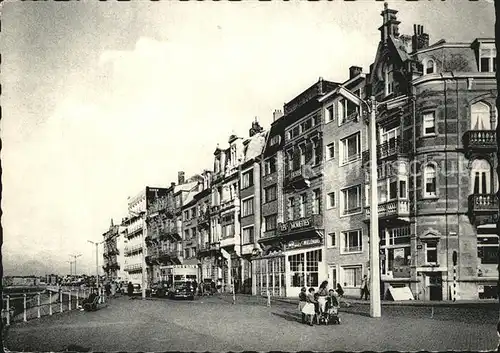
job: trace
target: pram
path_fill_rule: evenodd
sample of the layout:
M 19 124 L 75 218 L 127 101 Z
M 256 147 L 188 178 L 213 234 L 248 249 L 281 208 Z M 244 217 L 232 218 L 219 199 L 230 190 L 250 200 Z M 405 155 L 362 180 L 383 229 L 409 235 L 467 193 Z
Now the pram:
M 327 325 L 332 324 L 340 324 L 340 318 L 338 314 L 338 310 L 339 306 L 338 301 L 336 297 L 328 297 L 325 307 L 325 310 L 319 314 L 319 324 L 323 324 Z

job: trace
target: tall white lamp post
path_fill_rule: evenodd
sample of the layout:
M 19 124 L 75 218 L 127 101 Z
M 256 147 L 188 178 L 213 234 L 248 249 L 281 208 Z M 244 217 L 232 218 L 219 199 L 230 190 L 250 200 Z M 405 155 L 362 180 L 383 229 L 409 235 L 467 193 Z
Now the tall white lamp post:
M 359 99 L 355 94 L 344 87 L 341 88 L 358 99 L 360 103 L 364 104 L 369 115 L 369 131 L 370 181 L 370 247 L 369 251 L 370 275 L 370 317 L 381 317 L 380 281 L 379 234 L 378 192 L 377 173 L 377 154 L 376 121 L 376 101 L 374 96 L 371 96 L 369 101 Z
M 82 254 L 78 254 L 76 255 L 70 255 L 70 257 L 74 258 L 74 262 L 73 260 L 74 266 L 74 271 L 75 269 L 74 273 L 76 277 L 77 274 L 77 271 L 76 262 L 77 264 L 76 260 L 77 258 L 82 256 Z
M 99 275 L 98 258 L 98 246 L 104 242 L 104 241 L 99 242 L 95 242 L 90 240 L 87 241 L 95 246 L 96 252 L 96 285 L 98 289 L 99 287 Z

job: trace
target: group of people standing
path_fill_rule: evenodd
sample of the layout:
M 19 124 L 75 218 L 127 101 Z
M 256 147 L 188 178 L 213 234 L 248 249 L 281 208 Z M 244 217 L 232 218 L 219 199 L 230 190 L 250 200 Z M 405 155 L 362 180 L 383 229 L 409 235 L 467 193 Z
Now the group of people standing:
M 327 303 L 331 306 L 338 308 L 340 305 L 340 301 L 344 294 L 341 284 L 337 284 L 336 289 L 328 289 L 328 281 L 323 281 L 319 287 L 317 292 L 312 287 L 307 290 L 307 288 L 303 287 L 299 295 L 299 310 L 302 316 L 302 323 L 306 323 L 313 327 L 314 319 L 319 320 L 320 314 L 325 312 Z M 351 305 L 344 301 L 347 306 Z

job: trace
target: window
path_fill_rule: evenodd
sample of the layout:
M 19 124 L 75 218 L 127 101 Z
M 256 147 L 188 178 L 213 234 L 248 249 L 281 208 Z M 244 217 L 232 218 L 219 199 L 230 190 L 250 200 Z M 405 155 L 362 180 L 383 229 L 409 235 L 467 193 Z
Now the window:
M 336 247 L 336 233 L 334 232 L 330 233 L 329 232 L 327 239 L 327 246 L 330 247 Z
M 355 134 L 341 140 L 341 163 L 344 164 L 360 159 L 360 152 L 361 148 L 360 139 L 360 133 Z
M 398 195 L 398 191 L 397 187 L 398 185 L 397 180 L 391 180 L 393 181 L 389 181 L 389 200 L 392 200 L 397 199 Z
M 437 243 L 433 242 L 431 243 L 427 243 L 425 244 L 425 248 L 426 252 L 425 253 L 425 260 L 427 264 L 437 264 Z
M 436 133 L 435 122 L 435 116 L 434 112 L 423 113 L 423 135 L 426 136 L 433 135 Z
M 477 102 L 471 106 L 471 130 L 491 130 L 490 111 L 490 106 L 483 102 Z
M 437 195 L 436 178 L 436 168 L 432 165 L 427 165 L 424 169 L 424 197 L 436 197 Z
M 327 145 L 327 158 L 330 159 L 334 158 L 335 154 L 335 146 L 333 142 Z
M 275 184 L 264 189 L 264 203 L 267 203 L 273 201 L 277 199 L 277 187 Z
M 242 217 L 253 215 L 254 211 L 253 203 L 254 199 L 252 198 L 244 200 L 243 199 L 242 206 Z
M 196 257 L 196 248 L 191 248 L 192 257 Z
M 383 68 L 384 80 L 383 80 L 385 84 L 385 95 L 387 96 L 393 93 L 394 89 L 393 74 L 393 69 L 392 64 L 388 63 L 386 63 Z
M 253 170 L 251 170 L 244 173 L 243 172 L 242 179 L 242 189 L 245 189 L 249 187 L 253 186 Z
M 334 107 L 335 106 L 331 105 L 327 107 L 325 113 L 325 119 L 327 123 L 333 121 L 334 119 Z
M 313 214 L 320 214 L 321 212 L 321 194 L 320 189 L 315 189 L 313 192 Z
M 307 196 L 306 194 L 302 194 L 301 196 L 300 194 L 300 218 L 304 218 L 306 216 L 307 200 Z
M 477 255 L 479 260 L 481 264 L 498 264 L 498 248 L 499 240 L 497 234 L 485 234 L 483 235 L 478 235 L 477 244 Z
M 294 199 L 295 198 L 291 197 L 288 199 L 287 212 L 287 219 L 289 220 L 293 220 L 294 218 Z
M 381 143 L 385 143 L 387 144 L 389 148 L 395 148 L 400 136 L 400 127 L 399 126 L 395 127 L 391 127 L 391 128 L 382 127 L 380 137 Z
M 189 258 L 190 256 L 190 249 L 188 248 L 189 249 L 185 249 L 184 252 L 184 256 L 185 258 Z
M 265 231 L 269 231 L 274 230 L 277 228 L 277 215 L 275 214 L 273 215 L 271 215 L 264 217 L 264 221 Z
M 275 156 L 268 158 L 264 163 L 264 175 L 266 175 L 277 172 L 276 171 L 276 157 Z
M 242 244 L 254 243 L 254 228 L 252 225 L 251 227 L 247 227 L 242 229 Z
M 190 238 L 189 234 L 189 230 L 184 230 L 184 240 L 189 240 Z
M 281 137 L 280 135 L 277 135 L 273 136 L 270 140 L 270 146 L 273 146 L 280 143 Z
M 362 186 L 358 185 L 342 190 L 343 202 L 343 214 L 346 215 L 361 212 L 361 187 Z
M 330 192 L 328 195 L 328 208 L 332 208 L 336 207 L 336 201 L 335 192 Z
M 342 267 L 343 273 L 343 286 L 346 287 L 360 287 L 362 282 L 362 266 L 360 265 L 358 266 Z
M 424 65 L 424 70 L 425 74 L 432 74 L 436 71 L 435 68 L 435 64 L 434 60 L 430 59 L 425 62 Z
M 489 194 L 491 191 L 491 166 L 486 160 L 482 159 L 476 159 L 472 162 L 471 171 L 471 175 L 470 179 L 471 185 L 471 194 Z
M 407 181 L 405 180 L 399 180 L 399 197 L 403 199 L 404 199 L 408 198 L 407 191 Z
M 480 49 L 480 72 L 496 72 L 496 49 L 492 47 L 493 48 L 484 48 Z
M 321 163 L 322 157 L 322 145 L 320 140 L 316 138 L 312 140 L 313 156 L 313 165 L 318 165 Z
M 185 221 L 189 220 L 189 210 L 185 210 L 187 211 L 184 211 L 184 219 Z
M 347 99 L 342 99 L 338 101 L 337 105 L 339 125 L 341 125 L 349 121 L 356 121 L 357 119 L 358 112 L 358 108 L 356 104 Z
M 235 233 L 234 232 L 234 224 L 232 223 L 228 224 L 226 224 L 222 226 L 222 238 L 224 238 L 233 237 Z
M 362 235 L 360 230 L 352 230 L 354 231 L 350 231 L 342 232 L 343 247 L 342 252 L 342 253 L 346 253 L 361 252 L 362 250 Z
M 299 145 L 299 150 L 300 166 L 302 166 L 306 164 L 306 150 L 305 145 L 301 144 L 303 145 Z
M 288 260 L 290 268 L 291 283 L 293 287 L 301 287 L 305 286 L 310 287 L 317 287 L 319 284 L 319 263 L 322 262 L 322 254 L 321 250 L 316 250 L 303 253 L 288 256 Z
M 291 149 L 287 151 L 286 156 L 286 162 L 287 170 L 289 171 L 293 171 L 294 169 L 293 151 Z

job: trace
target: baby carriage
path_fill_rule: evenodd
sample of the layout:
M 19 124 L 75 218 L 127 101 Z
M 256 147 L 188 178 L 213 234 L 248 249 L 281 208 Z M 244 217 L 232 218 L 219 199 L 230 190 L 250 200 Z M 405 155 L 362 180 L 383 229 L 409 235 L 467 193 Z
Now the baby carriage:
M 319 319 L 319 323 L 327 325 L 332 324 L 340 324 L 340 319 L 338 313 L 339 304 L 337 298 L 334 296 L 330 296 L 332 297 L 328 297 L 326 304 L 325 309 L 320 315 Z

